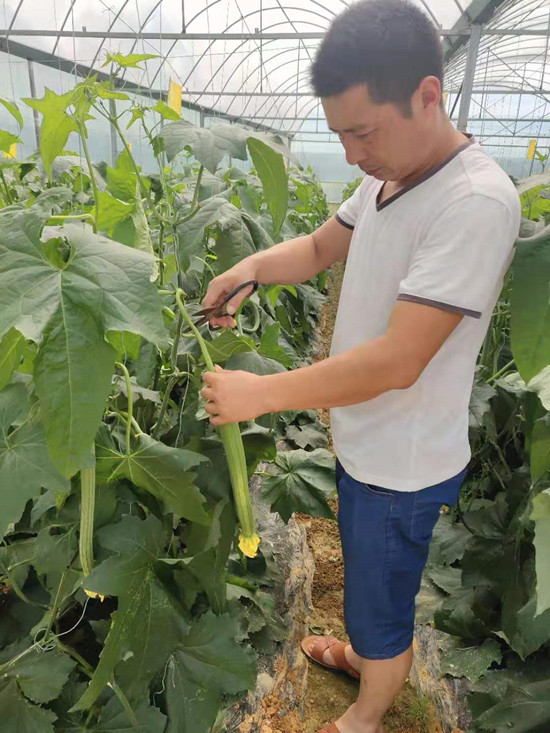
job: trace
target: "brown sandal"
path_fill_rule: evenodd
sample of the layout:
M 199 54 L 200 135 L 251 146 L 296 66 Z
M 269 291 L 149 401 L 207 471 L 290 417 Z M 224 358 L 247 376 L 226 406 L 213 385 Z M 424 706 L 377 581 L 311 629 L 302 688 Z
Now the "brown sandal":
M 345 656 L 345 650 L 347 643 L 339 640 L 332 636 L 311 635 L 302 640 L 301 645 L 302 650 L 310 660 L 332 671 L 344 672 L 354 679 L 360 679 L 360 674 L 348 662 Z M 323 654 L 329 647 L 337 666 L 323 662 Z M 310 652 L 306 651 L 312 639 L 317 640 Z M 327 729 L 319 733 L 339 733 L 338 729 L 334 730 Z

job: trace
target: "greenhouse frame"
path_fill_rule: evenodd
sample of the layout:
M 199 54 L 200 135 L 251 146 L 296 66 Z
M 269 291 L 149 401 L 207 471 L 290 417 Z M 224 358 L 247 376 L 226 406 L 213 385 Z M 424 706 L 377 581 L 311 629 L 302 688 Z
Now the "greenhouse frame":
M 146 71 L 129 70 L 119 81 L 126 90 L 150 99 L 166 98 L 170 78 L 181 85 L 185 118 L 204 127 L 219 119 L 277 133 L 291 144 L 294 152 L 319 174 L 331 201 L 338 201 L 343 185 L 358 173 L 344 163 L 337 137 L 328 130 L 320 102 L 309 89 L 309 67 L 319 41 L 332 19 L 350 3 L 312 0 L 291 4 L 276 0 L 123 0 L 116 3 L 98 0 L 89 8 L 80 0 L 56 0 L 38 5 L 34 0 L 3 0 L 3 29 L 0 33 L 0 47 L 4 69 L 1 92 L 8 97 L 41 96 L 45 86 L 61 93 L 76 78 L 86 76 L 93 68 L 103 80 L 109 76 L 101 67 L 107 52 L 156 54 L 160 58 L 149 61 Z M 533 158 L 531 140 L 544 155 L 550 147 L 548 55 L 550 32 L 550 8 L 545 0 L 416 0 L 437 24 L 444 42 L 447 66 L 446 105 L 460 129 L 472 131 L 507 172 L 518 178 L 540 170 L 540 164 Z M 109 134 L 91 126 L 91 147 L 96 156 L 111 160 L 118 150 L 114 136 L 107 150 Z M 24 142 L 26 151 L 36 145 L 38 122 L 34 136 L 28 127 Z

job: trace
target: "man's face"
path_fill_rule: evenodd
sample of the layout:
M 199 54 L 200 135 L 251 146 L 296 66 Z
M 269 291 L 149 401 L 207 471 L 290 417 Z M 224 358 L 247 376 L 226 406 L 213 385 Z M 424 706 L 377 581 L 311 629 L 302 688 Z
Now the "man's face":
M 324 98 L 322 102 L 329 128 L 338 134 L 346 153 L 347 162 L 351 165 L 357 165 L 367 174 L 384 181 L 395 181 L 404 179 L 413 174 L 422 162 L 422 157 L 425 153 L 425 143 L 430 135 L 429 116 L 419 99 L 421 92 L 417 90 L 412 101 L 412 118 L 405 117 L 399 107 L 391 103 L 377 104 L 371 98 L 365 85 L 353 87 L 340 94 Z

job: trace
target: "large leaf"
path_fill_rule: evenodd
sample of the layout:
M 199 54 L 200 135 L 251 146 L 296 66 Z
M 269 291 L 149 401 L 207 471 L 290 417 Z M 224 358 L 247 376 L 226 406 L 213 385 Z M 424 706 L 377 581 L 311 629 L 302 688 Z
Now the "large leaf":
M 99 481 L 109 482 L 126 477 L 137 486 L 148 491 L 166 503 L 169 509 L 177 515 L 208 526 L 212 521 L 202 505 L 206 501 L 194 483 L 194 474 L 189 471 L 208 459 L 203 456 L 187 450 L 171 447 L 157 441 L 145 434 L 140 434 L 136 439 L 135 446 L 130 455 L 120 452 L 111 439 L 98 447 L 96 455 L 97 463 L 96 472 Z
M 40 239 L 43 226 L 51 211 L 52 194 L 50 190 L 29 209 L 21 210 L 7 209 L 0 213 L 0 335 L 12 327 L 17 328 L 25 337 L 38 342 L 47 323 L 62 304 L 66 307 L 79 306 L 89 310 L 98 320 L 104 330 L 127 331 L 142 335 L 145 339 L 163 346 L 168 346 L 167 335 L 161 315 L 162 303 L 156 289 L 149 281 L 154 262 L 149 256 L 92 233 L 90 227 L 73 224 L 52 232 L 61 233 L 67 245 L 58 244 L 58 260 L 53 262 L 44 255 L 53 248 L 46 250 Z
M 548 420 L 548 415 L 543 419 L 538 420 L 534 423 L 531 435 L 530 450 L 530 467 L 532 480 L 535 482 L 550 471 L 550 424 Z
M 441 673 L 456 677 L 466 677 L 470 682 L 474 682 L 486 674 L 490 666 L 495 662 L 500 663 L 502 656 L 500 644 L 494 639 L 486 639 L 481 646 L 475 645 L 464 646 L 456 637 L 446 636 L 441 643 L 443 649 L 441 657 Z
M 278 234 L 285 219 L 288 205 L 288 187 L 287 174 L 283 157 L 280 153 L 276 152 L 263 141 L 253 138 L 248 138 L 248 147 L 255 167 L 262 182 L 263 190 L 273 221 L 274 233 Z
M 183 266 L 187 268 L 193 256 L 204 256 L 203 240 L 206 228 L 215 225 L 222 231 L 229 228 L 235 229 L 243 221 L 240 210 L 224 198 L 220 196 L 215 196 L 203 203 L 197 213 L 190 219 L 178 227 L 178 237 L 180 257 Z
M 169 721 L 167 733 L 208 733 L 215 719 L 223 694 L 235 694 L 253 688 L 256 677 L 256 655 L 250 648 L 238 643 L 235 638 L 239 632 L 237 620 L 228 615 L 215 616 L 211 611 L 207 611 L 191 626 L 187 635 L 170 657 L 167 668 L 165 692 Z
M 111 231 L 116 225 L 130 217 L 133 210 L 133 204 L 121 200 L 115 197 L 108 192 L 98 192 L 98 213 L 97 226 L 100 231 Z
M 270 467 L 271 476 L 264 479 L 262 486 L 262 498 L 270 504 L 273 511 L 277 511 L 286 524 L 294 512 L 301 512 L 314 517 L 336 518 L 326 500 L 335 492 L 335 476 L 334 457 L 328 450 L 320 449 L 309 452 L 301 450 L 279 452 L 276 460 Z
M 536 611 L 537 616 L 550 608 L 550 489 L 547 489 L 533 499 L 533 509 L 530 517 L 535 523 L 535 532 L 534 543 L 536 552 L 537 600 L 537 607 Z
M 550 680 L 546 679 L 542 681 L 521 685 L 508 684 L 505 694 L 500 702 L 481 715 L 475 723 L 483 730 L 516 733 L 543 733 L 550 728 Z
M 19 520 L 28 500 L 39 494 L 42 487 L 65 493 L 69 493 L 70 483 L 55 469 L 48 452 L 42 426 L 31 421 L 22 425 L 17 429 L 9 432 L 11 426 L 19 423 L 26 416 L 28 409 L 26 390 L 21 384 L 13 384 L 0 391 L 0 493 L 2 508 L 0 527 L 0 536 L 4 536 L 11 524 Z
M 78 131 L 78 126 L 68 115 L 66 111 L 73 99 L 73 91 L 60 96 L 46 87 L 43 99 L 26 98 L 22 99 L 25 104 L 41 113 L 43 117 L 40 135 L 40 148 L 45 170 L 50 178 L 52 174 L 52 164 L 54 160 L 65 147 L 70 133 Z
M 527 239 L 519 240 L 513 267 L 514 282 L 511 299 L 511 337 L 513 354 L 520 374 L 524 381 L 528 382 L 546 367 L 550 362 L 550 303 L 549 294 L 550 272 L 550 226 L 539 234 Z
M 72 671 L 77 663 L 59 650 L 55 649 L 48 652 L 40 652 L 34 650 L 24 655 L 16 662 L 7 668 L 6 676 L 17 681 L 20 688 L 27 698 L 36 703 L 47 703 L 59 696 Z M 29 646 L 25 641 L 23 645 L 19 644 L 17 648 L 9 647 L 2 652 L 2 661 L 15 657 L 16 653 L 20 653 Z
M 292 160 L 300 167 L 299 161 L 292 154 L 288 148 L 283 145 L 279 139 L 265 135 L 237 125 L 222 124 L 218 123 L 213 125 L 209 128 L 198 127 L 184 120 L 181 120 L 164 125 L 161 136 L 164 140 L 167 155 L 169 162 L 180 152 L 186 148 L 190 148 L 196 158 L 209 172 L 214 173 L 224 158 L 229 157 L 246 160 L 248 156 L 247 149 L 247 141 L 251 138 L 260 140 Z
M 11 328 L 0 341 L 0 390 L 4 388 L 9 382 L 14 371 L 19 364 L 23 355 L 25 348 L 25 339 L 16 329 Z
M 145 521 L 141 521 L 135 517 L 125 516 L 121 522 L 104 527 L 97 532 L 96 537 L 101 545 L 117 555 L 96 566 L 85 580 L 85 588 L 91 592 L 118 597 L 118 607 L 112 618 L 111 627 L 97 667 L 87 690 L 70 711 L 86 710 L 94 703 L 110 680 L 115 670 L 124 687 L 134 691 L 145 690 L 151 678 L 165 663 L 167 658 L 188 631 L 188 627 L 179 609 L 157 575 L 157 560 L 163 556 L 168 535 L 161 522 L 150 514 Z
M 46 437 L 50 454 L 56 465 L 64 475 L 69 477 L 75 474 L 83 465 L 100 423 L 111 387 L 111 378 L 114 370 L 115 350 L 107 343 L 95 318 L 85 309 L 65 302 L 62 295 L 62 303 L 46 326 L 36 359 L 34 373 L 37 394 L 40 398 L 42 418 L 46 427 Z
M 30 703 L 22 695 L 15 680 L 11 680 L 0 693 L 0 719 L 3 733 L 54 733 L 53 723 L 56 719 L 56 715 L 52 712 Z

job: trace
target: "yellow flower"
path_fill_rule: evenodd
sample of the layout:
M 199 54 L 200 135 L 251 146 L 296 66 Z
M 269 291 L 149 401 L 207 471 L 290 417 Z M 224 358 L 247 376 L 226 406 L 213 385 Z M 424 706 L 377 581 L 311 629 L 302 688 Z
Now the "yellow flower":
M 247 537 L 240 533 L 239 538 L 239 547 L 244 554 L 248 557 L 253 558 L 257 556 L 258 547 L 260 543 L 260 539 L 257 534 Z
M 99 598 L 101 602 L 103 602 L 105 598 L 105 596 L 101 594 L 84 589 L 84 592 L 91 598 L 96 599 L 94 598 Z

